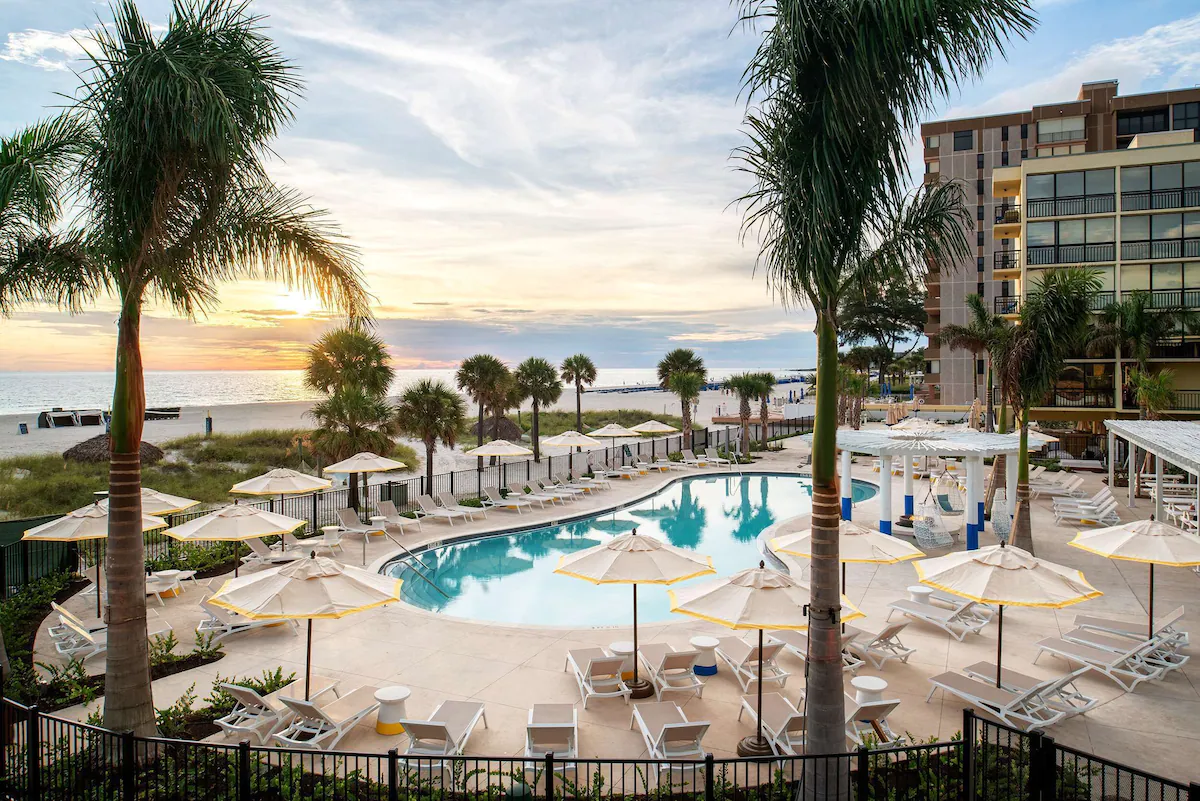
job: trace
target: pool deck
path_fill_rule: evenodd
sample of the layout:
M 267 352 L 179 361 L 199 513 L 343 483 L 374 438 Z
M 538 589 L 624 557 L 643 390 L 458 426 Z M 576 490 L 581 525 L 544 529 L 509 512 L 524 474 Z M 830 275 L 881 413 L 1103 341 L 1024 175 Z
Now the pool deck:
M 584 711 L 574 679 L 563 668 L 567 650 L 631 639 L 629 627 L 565 629 L 466 621 L 396 604 L 338 620 L 314 622 L 313 671 L 342 679 L 342 687 L 404 685 L 413 690 L 406 709 L 411 717 L 424 717 L 443 699 L 476 699 L 485 702 L 489 728 L 477 728 L 467 752 L 474 755 L 522 754 L 527 711 L 533 703 L 574 703 L 579 709 L 581 756 L 631 759 L 647 753 L 639 732 L 629 730 L 631 708 L 619 699 L 594 699 Z M 1061 743 L 1181 781 L 1200 781 L 1200 668 L 1188 664 L 1160 681 L 1142 683 L 1130 694 L 1099 674 L 1089 673 L 1077 682 L 1083 692 L 1102 700 L 1098 707 L 1046 730 Z M 1005 615 L 1004 666 L 1045 678 L 1064 672 L 1065 664 L 1048 656 L 1035 666 L 1035 641 L 1071 630 L 1076 613 L 1145 619 L 1148 581 L 1145 565 L 1110 560 L 1067 546 L 1076 529 L 1056 525 L 1048 498 L 1032 501 L 1035 547 L 1039 557 L 1080 568 L 1103 597 L 1063 610 L 1008 608 Z M 920 739 L 948 739 L 961 729 L 963 702 L 939 694 L 926 704 L 929 676 L 996 656 L 995 624 L 959 643 L 932 626 L 913 621 L 901 635 L 906 645 L 918 649 L 906 665 L 890 661 L 883 670 L 862 669 L 858 675 L 880 676 L 890 684 L 885 695 L 903 702 L 889 719 L 893 729 Z M 170 705 L 194 683 L 201 704 L 215 678 L 253 675 L 278 667 L 303 675 L 305 640 L 282 625 L 227 637 L 223 660 L 154 682 L 155 705 Z M 484 521 L 454 525 L 427 520 L 422 531 L 402 538 L 411 549 L 461 535 L 478 535 L 519 526 L 546 525 L 633 502 L 682 477 L 715 469 L 643 476 L 577 502 L 524 514 L 494 509 Z M 737 721 L 741 689 L 724 665 L 706 684 L 703 698 L 675 696 L 690 719 L 712 722 L 704 743 L 717 758 L 732 756 L 738 740 L 753 732 L 749 720 Z M 885 566 L 848 564 L 846 593 L 869 617 L 857 625 L 870 629 L 882 626 L 890 602 L 904 596 L 917 577 L 910 563 Z M 1189 602 L 1183 629 L 1200 632 L 1200 577 L 1190 570 L 1163 568 L 1156 572 L 1155 610 L 1161 614 Z M 182 652 L 191 648 L 194 628 L 203 616 L 197 604 L 210 590 L 190 586 L 181 597 L 149 603 L 175 628 Z M 639 640 L 668 642 L 680 649 L 696 634 L 727 636 L 732 632 L 714 624 L 684 618 L 639 627 Z M 342 751 L 376 752 L 405 747 L 406 737 L 377 735 L 371 714 L 338 746 Z M 792 438 L 784 451 L 766 456 L 744 472 L 794 472 L 807 446 Z M 796 700 L 804 688 L 803 662 L 787 653 L 779 663 L 792 674 L 783 693 Z M 395 544 L 379 536 L 368 545 L 367 564 L 377 568 L 397 553 Z M 853 517 L 872 524 L 879 518 L 877 497 L 857 504 Z M 43 629 L 38 638 L 37 660 L 61 663 Z M 1153 504 L 1143 500 L 1134 509 L 1118 506 L 1122 521 L 1149 517 Z M 859 457 L 852 476 L 878 483 L 869 458 Z M 94 599 L 74 597 L 65 606 L 82 615 L 94 615 Z M 354 540 L 338 559 L 361 565 L 362 547 Z M 58 712 L 64 718 L 82 719 L 98 702 Z M 1083 473 L 1089 495 L 1100 488 L 1102 475 Z M 902 504 L 902 480 L 892 477 L 894 503 Z M 88 661 L 89 673 L 103 672 L 103 657 Z M 928 484 L 918 484 L 918 503 Z M 981 543 L 994 542 L 989 530 Z

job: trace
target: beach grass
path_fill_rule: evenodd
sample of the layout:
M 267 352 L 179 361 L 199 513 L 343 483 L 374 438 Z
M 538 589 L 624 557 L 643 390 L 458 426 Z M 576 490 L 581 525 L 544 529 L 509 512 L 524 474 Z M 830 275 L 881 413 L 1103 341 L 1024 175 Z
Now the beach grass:
M 671 415 L 654 413 L 643 410 L 617 409 L 619 410 L 586 410 L 582 413 L 583 421 L 583 434 L 612 423 L 628 427 L 640 424 L 653 419 L 682 430 L 682 421 L 680 417 Z M 574 411 L 540 411 L 539 416 L 539 428 L 542 437 L 554 436 L 568 430 L 574 430 L 576 425 L 576 416 Z M 529 413 L 521 413 L 521 426 L 527 434 L 533 422 Z

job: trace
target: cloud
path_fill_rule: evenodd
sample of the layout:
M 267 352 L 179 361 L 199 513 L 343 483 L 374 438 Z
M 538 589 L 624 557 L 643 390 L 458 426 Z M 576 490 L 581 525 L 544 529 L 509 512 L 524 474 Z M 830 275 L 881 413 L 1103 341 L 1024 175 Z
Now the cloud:
M 23 31 L 7 33 L 5 48 L 0 54 L 0 60 L 19 62 L 46 70 L 67 70 L 69 62 L 85 55 L 85 49 L 79 42 L 90 35 L 86 29 L 76 29 L 63 33 L 59 33 L 36 29 L 28 29 Z

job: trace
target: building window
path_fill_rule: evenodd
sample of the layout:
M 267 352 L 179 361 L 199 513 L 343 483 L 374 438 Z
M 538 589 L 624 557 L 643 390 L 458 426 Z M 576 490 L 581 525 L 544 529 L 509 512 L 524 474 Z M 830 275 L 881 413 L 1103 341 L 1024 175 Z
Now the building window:
M 984 205 L 977 205 L 977 221 L 984 221 Z
M 984 243 L 984 235 L 983 231 L 977 231 L 977 246 L 983 247 Z
M 976 373 L 981 376 L 985 374 L 985 360 L 979 358 L 976 362 Z
M 1009 151 L 1005 150 L 1001 152 L 1001 166 L 1009 166 Z
M 926 368 L 925 372 L 928 374 L 940 374 L 940 360 L 930 360 L 926 362 Z
M 1039 144 L 1044 144 L 1072 140 L 1085 139 L 1085 126 L 1084 117 L 1074 117 L 1042 120 L 1037 123 L 1037 140 Z
M 1024 160 L 1028 158 L 1028 152 L 1026 149 L 1022 149 L 1021 152 L 1021 156 L 1022 160 Z
M 977 272 L 984 272 L 984 256 L 977 256 Z
M 1121 196 L 1121 207 L 1123 211 L 1144 211 L 1173 208 L 1200 206 L 1200 161 L 1121 168 L 1122 189 Z
M 1021 124 L 1021 139 L 1028 139 L 1028 124 Z
M 981 170 L 985 168 L 984 156 L 985 155 L 981 153 L 977 155 L 977 169 Z
M 1121 217 L 1121 253 L 1123 259 L 1151 259 L 1200 258 L 1200 211 L 1185 214 L 1175 213 L 1148 215 L 1129 215 Z
M 1172 126 L 1174 130 L 1182 130 L 1193 129 L 1200 130 L 1200 102 L 1191 102 L 1175 104 L 1173 108 L 1173 124 Z
M 1167 115 L 1166 108 L 1148 111 L 1117 112 L 1117 136 L 1120 137 L 1168 130 Z
M 1039 265 L 1106 262 L 1115 260 L 1115 217 L 1101 217 L 1087 219 L 1038 222 L 1030 222 L 1026 224 L 1027 246 L 1027 265 Z
M 940 136 L 927 136 L 925 142 L 925 147 L 928 149 L 938 149 L 940 146 Z
M 959 131 L 954 132 L 954 152 L 972 150 L 974 146 L 972 129 L 971 130 Z
M 1194 262 L 1184 263 L 1158 263 L 1151 265 L 1121 265 L 1121 280 L 1123 295 L 1135 291 L 1145 291 L 1157 293 L 1152 304 L 1161 307 L 1177 307 L 1185 304 L 1180 292 L 1200 290 L 1200 263 Z
M 985 286 L 984 282 L 978 282 L 977 287 L 976 293 L 982 300 L 985 295 Z
M 1028 218 L 1109 213 L 1115 210 L 1115 173 L 1112 168 L 1095 170 L 1031 175 L 1026 178 L 1026 214 Z
M 1001 126 L 1001 138 L 1002 142 L 1009 142 L 1009 126 Z
M 932 161 L 926 162 L 926 174 L 935 174 L 940 173 L 940 161 Z
M 976 189 L 977 195 L 984 195 L 984 179 L 981 178 L 976 180 Z

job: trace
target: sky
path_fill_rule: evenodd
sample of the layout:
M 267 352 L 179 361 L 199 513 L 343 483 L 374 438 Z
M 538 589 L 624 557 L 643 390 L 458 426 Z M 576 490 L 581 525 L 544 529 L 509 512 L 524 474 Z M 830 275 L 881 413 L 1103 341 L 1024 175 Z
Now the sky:
M 275 144 L 270 174 L 326 209 L 360 250 L 379 328 L 399 368 L 446 367 L 475 352 L 491 352 L 512 363 L 534 354 L 555 360 L 583 351 L 604 367 L 646 367 L 673 347 L 695 347 L 713 367 L 777 365 L 810 368 L 815 361 L 811 311 L 782 309 L 755 267 L 754 241 L 741 241 L 738 198 L 750 185 L 729 157 L 743 139 L 740 75 L 757 39 L 738 26 L 729 0 L 511 0 L 257 0 L 251 5 L 307 84 L 293 123 Z M 1117 78 L 1123 95 L 1200 84 L 1200 14 L 1194 1 L 1044 0 L 1035 4 L 1040 28 L 1026 41 L 1014 42 L 980 80 L 961 87 L 929 114 L 930 119 L 1006 111 L 1075 98 L 1081 82 Z M 336 320 L 311 298 L 261 281 L 223 286 L 218 309 L 194 322 L 151 307 L 143 324 L 143 354 L 149 369 L 255 369 L 300 367 L 308 344 Z M 111 18 L 107 4 L 78 0 L 0 0 L 0 135 L 6 136 L 54 110 L 78 86 L 80 43 L 89 29 Z M 105 301 L 73 317 L 48 308 L 29 308 L 0 323 L 0 371 L 112 369 L 116 308 Z M 153 24 L 166 25 L 170 3 L 144 0 L 138 5 Z M 913 131 L 912 167 L 920 172 L 918 137 Z

